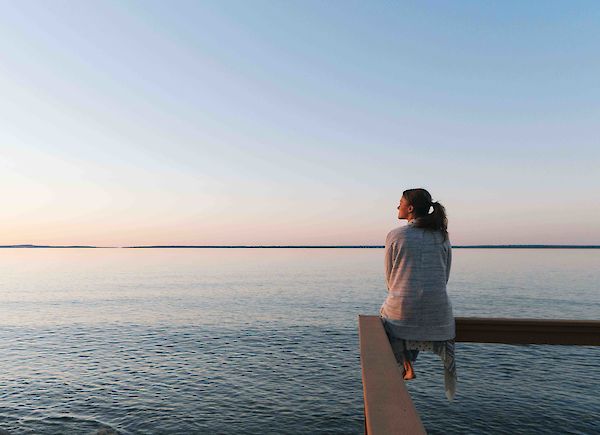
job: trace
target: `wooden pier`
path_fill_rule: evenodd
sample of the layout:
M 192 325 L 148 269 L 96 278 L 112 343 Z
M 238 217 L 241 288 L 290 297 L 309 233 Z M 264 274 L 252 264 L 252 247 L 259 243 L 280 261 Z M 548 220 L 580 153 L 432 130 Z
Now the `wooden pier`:
M 359 334 L 365 417 L 365 433 L 370 435 L 425 434 L 425 429 L 412 401 L 398 367 L 381 320 L 378 316 L 359 315 Z M 457 317 L 456 322 L 456 342 L 519 344 L 571 345 L 600 346 L 600 321 L 584 320 L 580 321 L 572 320 L 514 319 L 496 318 L 473 318 Z

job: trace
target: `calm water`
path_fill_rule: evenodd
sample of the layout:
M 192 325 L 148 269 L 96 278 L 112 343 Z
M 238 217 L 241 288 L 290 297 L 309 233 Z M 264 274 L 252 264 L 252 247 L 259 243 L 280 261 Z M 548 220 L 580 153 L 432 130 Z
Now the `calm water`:
M 109 429 L 122 434 L 153 433 L 361 433 L 364 425 L 357 329 L 357 313 L 375 314 L 385 296 L 381 250 L 157 250 L 98 250 L 4 249 L 0 253 L 0 430 L 13 434 L 44 433 L 94 433 Z M 600 433 L 600 347 L 524 346 L 457 344 L 459 379 L 457 401 L 448 404 L 443 393 L 442 365 L 433 355 L 421 354 L 416 366 L 417 378 L 408 386 L 429 433 Z M 457 316 L 473 316 L 600 319 L 600 250 L 455 250 L 449 289 Z

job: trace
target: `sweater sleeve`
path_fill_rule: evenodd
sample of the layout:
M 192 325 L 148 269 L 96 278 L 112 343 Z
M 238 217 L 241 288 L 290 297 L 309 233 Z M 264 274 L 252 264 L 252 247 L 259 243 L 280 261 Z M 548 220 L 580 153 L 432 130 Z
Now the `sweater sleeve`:
M 448 282 L 450 274 L 452 259 L 452 249 L 450 244 L 448 244 L 447 262 L 446 267 L 446 283 Z
M 394 253 L 394 249 L 395 243 L 389 240 L 389 237 L 386 241 L 384 259 L 385 257 L 385 273 L 386 285 L 389 292 L 390 287 L 391 273 L 392 273 L 394 258 L 395 257 Z

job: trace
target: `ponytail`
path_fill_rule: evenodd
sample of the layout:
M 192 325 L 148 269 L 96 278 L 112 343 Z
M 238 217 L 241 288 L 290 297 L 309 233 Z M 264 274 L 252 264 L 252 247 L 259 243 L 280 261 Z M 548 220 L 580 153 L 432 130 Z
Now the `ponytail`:
M 430 204 L 433 209 L 432 213 L 431 213 L 419 218 L 416 226 L 420 227 L 439 231 L 443 234 L 444 241 L 448 239 L 448 233 L 447 228 L 448 222 L 444 206 L 438 202 L 434 202 Z

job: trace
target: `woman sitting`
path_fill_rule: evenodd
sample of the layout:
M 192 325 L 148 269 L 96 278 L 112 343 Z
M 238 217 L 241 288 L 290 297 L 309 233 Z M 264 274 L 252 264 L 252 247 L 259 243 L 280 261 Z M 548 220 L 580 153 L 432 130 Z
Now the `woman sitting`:
M 456 376 L 454 353 L 455 324 L 451 303 L 447 294 L 446 285 L 449 277 L 452 255 L 447 229 L 447 220 L 444 207 L 438 202 L 433 202 L 430 193 L 424 189 L 411 189 L 403 192 L 398 209 L 398 219 L 406 219 L 409 224 L 390 231 L 386 238 L 385 249 L 385 272 L 388 294 L 380 312 L 385 329 L 397 360 L 403 371 L 404 379 L 415 378 L 413 365 L 420 350 L 429 350 L 439 355 L 444 362 L 446 395 L 450 401 L 455 395 Z

